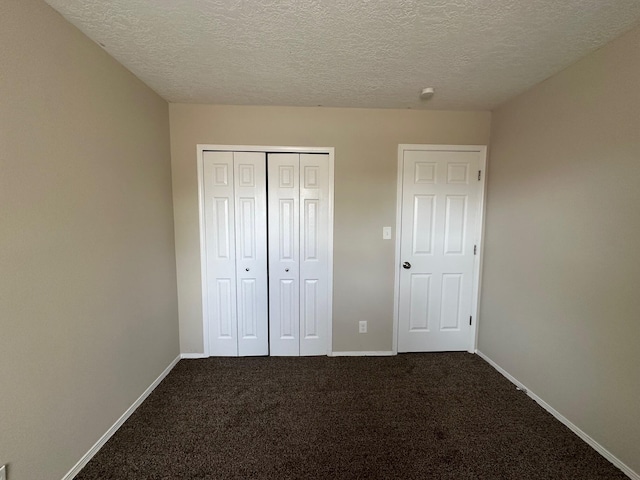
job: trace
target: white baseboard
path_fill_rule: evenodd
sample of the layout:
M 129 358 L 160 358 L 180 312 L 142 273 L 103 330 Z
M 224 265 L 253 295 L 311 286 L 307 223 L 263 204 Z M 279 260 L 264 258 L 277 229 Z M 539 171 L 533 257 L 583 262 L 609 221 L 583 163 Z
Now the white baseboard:
M 392 351 L 344 351 L 340 352 L 331 352 L 328 356 L 332 357 L 345 356 L 391 356 L 397 354 Z M 202 353 L 182 353 L 180 356 L 181 359 L 196 359 L 209 358 L 209 356 Z
M 158 377 L 123 414 L 91 448 L 61 480 L 72 480 L 80 471 L 86 465 L 132 414 L 152 392 L 176 365 L 182 357 L 178 355 Z
M 194 359 L 209 358 L 209 356 L 204 354 L 205 353 L 182 353 L 180 356 L 181 359 Z
M 578 427 L 552 407 L 541 398 L 487 356 L 478 350 L 475 352 L 494 368 L 519 388 L 526 392 L 528 396 L 534 400 L 548 412 L 561 422 L 604 457 L 630 478 L 634 480 L 640 480 L 640 475 L 634 471 Z
M 392 356 L 396 354 L 392 351 L 341 351 L 337 352 L 333 351 L 329 356 L 333 357 L 344 356 Z

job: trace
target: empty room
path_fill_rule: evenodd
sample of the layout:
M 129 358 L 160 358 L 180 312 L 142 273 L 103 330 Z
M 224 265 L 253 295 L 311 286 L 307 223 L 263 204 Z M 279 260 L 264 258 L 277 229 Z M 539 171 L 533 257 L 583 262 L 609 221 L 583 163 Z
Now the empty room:
M 640 28 L 640 3 L 636 0 L 497 0 L 488 2 L 431 0 L 254 0 L 0 0 L 0 480 L 265 479 L 640 479 L 640 247 Z

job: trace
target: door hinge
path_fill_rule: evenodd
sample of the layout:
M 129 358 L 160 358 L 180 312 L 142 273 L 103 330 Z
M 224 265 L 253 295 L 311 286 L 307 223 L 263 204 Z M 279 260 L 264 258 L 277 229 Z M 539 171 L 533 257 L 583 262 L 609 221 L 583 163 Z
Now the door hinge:
M 470 316 L 469 323 L 469 325 L 472 325 L 472 316 Z
M 474 245 L 474 249 L 473 251 L 474 255 L 477 255 L 477 245 Z
M 481 170 L 479 170 L 478 173 L 478 181 L 482 180 L 481 179 Z

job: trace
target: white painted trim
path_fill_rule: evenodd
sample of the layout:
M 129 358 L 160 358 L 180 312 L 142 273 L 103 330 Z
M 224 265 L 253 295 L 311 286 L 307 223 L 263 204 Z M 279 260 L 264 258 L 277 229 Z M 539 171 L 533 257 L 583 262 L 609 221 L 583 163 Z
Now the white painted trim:
M 276 153 L 329 153 L 334 151 L 334 147 L 315 147 L 293 146 L 263 146 L 241 145 L 226 145 L 204 144 L 198 144 L 197 146 L 199 157 L 205 151 L 257 152 Z
M 472 315 L 475 320 L 475 327 L 472 332 L 472 336 L 468 350 L 469 354 L 475 352 L 477 344 L 479 317 L 479 306 L 482 266 L 485 204 L 487 179 L 487 147 L 483 145 L 441 145 L 419 144 L 398 144 L 398 153 L 396 211 L 396 224 L 395 249 L 393 331 L 392 346 L 393 351 L 396 355 L 398 351 L 398 343 L 400 283 L 401 246 L 403 185 L 402 181 L 404 168 L 403 155 L 405 150 L 477 152 L 481 154 L 480 167 L 482 174 L 481 190 L 478 208 L 479 214 L 476 224 L 476 236 L 475 243 L 478 247 L 478 254 L 474 262 L 474 272 L 472 302 Z
M 347 356 L 393 356 L 397 354 L 392 351 L 341 351 L 339 352 L 332 352 L 328 355 L 334 357 Z
M 207 355 L 203 353 L 182 353 L 180 356 L 181 359 L 197 359 L 208 358 L 208 355 Z
M 203 343 L 203 351 L 205 356 L 210 356 L 209 334 L 208 309 L 208 296 L 206 293 L 207 280 L 206 269 L 206 237 L 204 203 L 204 150 L 201 145 L 197 145 L 197 172 L 199 224 L 199 239 L 201 282 L 202 321 Z
M 396 203 L 395 250 L 394 273 L 394 298 L 392 336 L 392 350 L 396 355 L 398 352 L 398 335 L 400 295 L 400 273 L 399 266 L 401 263 L 401 249 L 402 215 L 403 181 L 403 154 L 405 145 L 401 144 L 398 147 L 397 182 Z
M 478 350 L 475 353 L 488 363 L 495 369 L 520 389 L 524 391 L 543 408 L 571 430 L 579 437 L 630 478 L 634 480 L 640 480 L 640 474 L 634 471 L 577 426 L 552 407 L 550 405 L 504 369 L 486 355 Z
M 61 480 L 72 480 L 86 465 L 104 445 L 153 391 L 170 372 L 180 360 L 182 356 L 178 355 L 167 367 L 138 398 L 120 417 L 102 436 L 89 450 L 70 470 Z
M 198 208 L 199 209 L 200 249 L 201 291 L 203 314 L 202 320 L 203 332 L 203 357 L 210 357 L 208 314 L 208 305 L 206 291 L 207 279 L 206 275 L 205 228 L 203 205 L 204 179 L 204 151 L 231 151 L 277 153 L 323 153 L 329 156 L 329 213 L 328 238 L 328 303 L 327 334 L 327 356 L 332 355 L 333 291 L 334 225 L 334 187 L 335 179 L 334 175 L 335 147 L 307 147 L 285 146 L 258 146 L 198 144 L 197 149 Z
M 325 149 L 329 155 L 329 178 L 328 213 L 329 217 L 328 222 L 328 278 L 327 293 L 328 297 L 327 324 L 327 355 L 331 355 L 333 344 L 332 332 L 333 314 L 333 263 L 334 257 L 333 253 L 334 237 L 334 165 L 335 149 L 332 147 Z
M 486 204 L 487 170 L 487 146 L 480 146 L 481 159 L 480 160 L 480 169 L 482 173 L 480 197 L 478 208 L 475 237 L 475 241 L 478 251 L 474 263 L 474 268 L 475 274 L 473 281 L 472 313 L 474 321 L 472 338 L 467 352 L 472 353 L 476 351 L 478 343 L 479 321 L 482 273 L 484 249 L 484 231 Z

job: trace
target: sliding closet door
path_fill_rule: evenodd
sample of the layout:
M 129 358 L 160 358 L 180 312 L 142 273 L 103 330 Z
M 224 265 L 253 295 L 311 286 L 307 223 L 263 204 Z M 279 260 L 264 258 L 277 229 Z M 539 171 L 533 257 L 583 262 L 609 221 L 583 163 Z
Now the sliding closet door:
M 229 356 L 268 355 L 267 270 L 266 222 L 265 214 L 266 200 L 265 153 L 215 152 L 204 152 L 203 167 L 204 178 L 203 189 L 206 265 L 206 295 L 210 353 L 214 356 Z
M 329 244 L 328 231 L 329 160 L 327 154 L 300 154 L 300 305 L 300 355 L 323 355 L 327 354 L 326 343 L 328 312 L 328 248 Z
M 272 355 L 323 355 L 327 353 L 328 291 L 328 205 L 329 183 L 328 154 L 268 154 L 269 227 L 270 346 Z

